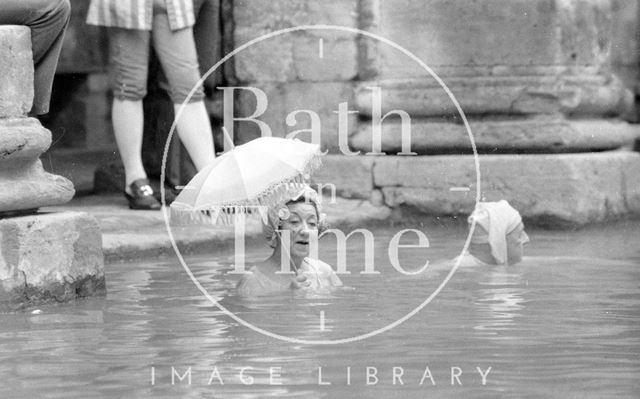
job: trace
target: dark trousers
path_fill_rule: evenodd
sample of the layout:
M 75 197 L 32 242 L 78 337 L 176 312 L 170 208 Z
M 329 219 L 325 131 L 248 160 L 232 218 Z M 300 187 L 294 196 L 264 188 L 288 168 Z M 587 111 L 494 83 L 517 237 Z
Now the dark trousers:
M 48 112 L 53 80 L 63 42 L 64 33 L 70 17 L 70 7 L 69 0 L 2 0 L 0 7 L 0 24 L 7 25 L 25 25 L 31 29 L 32 48 L 35 72 L 34 77 L 34 102 L 30 114 L 40 115 Z

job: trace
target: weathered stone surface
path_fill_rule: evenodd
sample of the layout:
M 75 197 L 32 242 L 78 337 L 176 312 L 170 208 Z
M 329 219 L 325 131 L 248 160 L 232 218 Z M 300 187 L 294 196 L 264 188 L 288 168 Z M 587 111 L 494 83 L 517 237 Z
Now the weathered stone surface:
M 241 82 L 260 82 L 275 81 L 280 82 L 296 80 L 315 81 L 349 80 L 357 76 L 357 35 L 350 33 L 330 30 L 308 29 L 295 32 L 285 33 L 251 45 L 234 56 L 234 75 Z M 233 37 L 236 47 L 269 33 L 277 30 L 305 25 L 328 24 L 352 27 L 357 27 L 357 0 L 333 0 L 320 3 L 309 0 L 299 0 L 293 1 L 279 0 L 261 4 L 245 0 L 234 3 L 234 18 L 235 28 Z
M 73 212 L 66 212 L 9 218 L 0 220 L 0 306 L 5 307 L 23 306 L 45 301 L 65 301 L 84 296 L 105 293 L 105 287 L 101 233 L 97 220 L 88 214 Z
M 298 80 L 303 81 L 331 81 L 342 80 L 347 81 L 352 79 L 358 74 L 357 59 L 357 43 L 356 36 L 324 31 L 316 32 L 303 31 L 283 34 L 251 45 L 234 56 L 235 76 L 240 82 L 281 82 Z M 243 43 L 254 38 L 247 38 Z
M 637 126 L 616 120 L 597 119 L 593 120 L 567 120 L 560 118 L 525 119 L 470 121 L 470 127 L 477 150 L 482 153 L 536 152 L 552 153 L 557 152 L 571 152 L 614 149 L 632 143 L 640 130 Z M 431 154 L 455 152 L 462 153 L 472 153 L 471 139 L 468 132 L 463 124 L 432 121 L 424 119 L 412 119 L 411 130 L 411 151 L 421 154 Z M 391 119 L 382 123 L 381 147 L 383 152 L 395 154 L 401 151 L 402 146 L 400 121 Z M 370 153 L 372 146 L 372 128 L 371 123 L 362 122 L 357 133 L 350 136 L 349 141 L 351 149 Z
M 640 163 L 637 159 L 637 156 L 628 156 L 622 159 L 622 188 L 624 195 L 625 205 L 629 211 L 640 215 Z
M 344 198 L 357 198 L 361 199 L 372 200 L 373 188 L 373 172 L 372 174 L 373 161 L 373 157 L 338 155 L 327 155 L 322 158 L 323 165 L 312 175 L 312 184 L 314 188 L 323 187 L 323 197 L 326 201 L 331 199 L 331 190 L 334 186 L 336 194 Z
M 302 112 L 290 117 L 291 127 L 287 123 L 287 118 L 293 112 L 303 110 L 313 111 L 319 116 L 320 142 L 324 150 L 337 151 L 339 147 L 339 118 L 337 113 L 340 103 L 344 102 L 353 103 L 353 91 L 350 82 L 327 82 L 321 83 L 299 82 L 291 82 L 285 84 L 266 83 L 251 85 L 265 92 L 268 102 L 268 106 L 265 113 L 258 118 L 268 124 L 273 136 L 282 137 L 299 130 L 311 129 L 311 118 L 309 113 Z M 252 92 L 243 89 L 236 91 L 236 117 L 242 117 L 252 115 L 256 109 L 256 97 Z M 260 136 L 260 130 L 254 122 L 241 122 L 236 124 L 235 133 L 239 142 L 245 142 Z M 353 113 L 348 115 L 343 141 L 346 148 L 349 134 L 357 129 L 357 114 Z M 312 141 L 311 133 L 300 133 L 296 137 L 305 141 Z
M 69 202 L 75 193 L 73 185 L 69 180 L 63 177 L 45 172 L 43 168 L 41 160 L 35 160 L 29 164 L 20 162 L 21 168 L 0 170 L 0 212 L 5 212 L 36 209 L 43 206 L 57 205 Z
M 638 74 L 639 59 L 637 50 L 640 46 L 638 34 L 638 26 L 640 14 L 640 8 L 638 2 L 634 0 L 612 0 L 613 19 L 612 23 L 613 27 L 611 57 L 612 67 L 615 72 L 625 83 L 628 87 L 632 88 L 636 86 L 636 81 Z
M 397 1 L 381 1 L 378 33 L 404 46 L 431 67 L 456 66 L 460 69 L 472 69 L 497 66 L 571 65 L 576 66 L 590 65 L 599 66 L 605 64 L 610 51 L 611 27 L 611 14 L 610 3 L 605 1 L 507 0 L 493 0 L 478 2 L 469 2 L 465 0 L 401 0 Z M 389 46 L 380 46 L 380 56 L 383 60 L 381 76 L 398 78 L 425 76 L 425 72 L 406 56 Z
M 6 119 L 0 119 L 0 163 L 2 171 L 14 167 L 17 161 L 22 160 L 32 161 L 40 156 L 43 152 L 47 150 L 51 143 L 51 135 L 49 131 L 43 127 L 37 119 L 33 118 L 8 118 Z
M 330 0 L 322 2 L 311 0 L 275 0 L 268 2 L 257 2 L 250 0 L 235 0 L 234 5 L 234 22 L 237 35 L 252 39 L 264 33 L 286 28 L 304 25 L 323 24 L 330 24 L 342 26 L 357 26 L 357 14 L 358 0 Z M 236 45 L 241 45 L 243 41 L 236 41 Z
M 33 66 L 29 28 L 22 26 L 5 25 L 0 27 L 0 118 L 21 116 L 25 115 L 30 111 L 33 101 L 34 92 L 33 81 Z
M 482 180 L 481 199 L 490 200 L 507 199 L 524 217 L 540 223 L 581 225 L 615 218 L 632 213 L 638 213 L 640 198 L 637 187 L 640 173 L 640 154 L 629 152 L 618 151 L 597 153 L 545 155 L 501 155 L 483 156 L 479 157 Z M 477 186 L 475 166 L 472 156 L 424 156 L 420 157 L 377 157 L 374 164 L 374 184 L 382 189 L 387 205 L 393 207 L 407 205 L 429 214 L 468 214 L 474 206 Z M 470 188 L 466 192 L 462 188 Z
M 561 113 L 574 116 L 586 115 L 593 116 L 605 115 L 609 116 L 622 114 L 632 106 L 633 99 L 630 90 L 625 87 L 619 79 L 611 75 L 585 75 L 579 76 L 561 75 L 555 76 L 468 77 L 460 78 L 446 78 L 444 82 L 466 115 L 507 114 L 524 115 Z M 458 112 L 452 100 L 434 78 L 427 76 L 421 79 L 361 82 L 356 90 L 357 109 L 364 115 L 372 115 L 372 91 L 369 87 L 381 87 L 382 114 L 397 109 L 404 110 L 412 116 L 457 116 Z
M 41 126 L 38 120 L 31 118 L 9 118 L 0 120 L 0 212 L 19 211 L 34 209 L 44 206 L 61 204 L 70 200 L 74 194 L 73 184 L 65 178 L 45 172 L 38 157 L 47 149 L 51 141 L 51 136 L 49 131 Z

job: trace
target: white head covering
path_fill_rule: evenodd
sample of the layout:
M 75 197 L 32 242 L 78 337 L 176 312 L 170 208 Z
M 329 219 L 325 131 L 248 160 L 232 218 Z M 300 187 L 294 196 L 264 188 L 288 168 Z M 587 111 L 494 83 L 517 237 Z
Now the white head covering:
M 480 202 L 468 219 L 470 224 L 474 221 L 488 232 L 488 237 L 485 235 L 477 235 L 477 229 L 472 238 L 472 242 L 477 243 L 489 243 L 491 248 L 491 252 L 497 264 L 502 264 L 506 263 L 507 257 L 507 252 L 506 235 L 515 229 L 522 221 L 521 217 L 518 211 L 511 207 L 506 200 L 501 200 L 497 202 Z

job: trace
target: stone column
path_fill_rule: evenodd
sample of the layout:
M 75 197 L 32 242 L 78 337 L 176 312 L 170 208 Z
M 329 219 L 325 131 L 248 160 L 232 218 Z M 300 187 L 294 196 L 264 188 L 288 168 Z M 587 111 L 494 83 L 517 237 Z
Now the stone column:
M 540 0 L 491 0 L 476 2 L 461 0 L 402 0 L 390 2 L 366 0 L 372 14 L 368 29 L 405 47 L 432 68 L 453 93 L 468 118 L 478 152 L 482 177 L 481 197 L 486 200 L 508 199 L 527 217 L 545 223 L 590 223 L 638 211 L 640 196 L 636 185 L 640 170 L 639 154 L 614 152 L 594 153 L 624 147 L 632 141 L 637 129 L 619 118 L 632 106 L 633 94 L 612 71 L 612 1 Z M 476 196 L 475 167 L 470 139 L 452 102 L 437 81 L 415 62 L 394 48 L 378 42 L 367 46 L 367 58 L 372 59 L 366 71 L 369 78 L 356 87 L 357 108 L 361 116 L 373 117 L 372 87 L 381 87 L 382 116 L 394 110 L 405 110 L 411 118 L 411 150 L 419 156 L 397 159 L 387 156 L 376 160 L 373 171 L 375 186 L 381 189 L 386 204 L 393 207 L 407 205 L 432 214 L 470 213 Z M 395 154 L 402 150 L 400 121 L 391 116 L 382 123 L 382 153 Z M 349 139 L 353 148 L 365 152 L 372 151 L 372 125 L 363 119 L 358 132 Z
M 575 1 L 545 0 L 523 1 L 489 0 L 480 2 L 431 0 L 427 1 L 401 0 L 392 2 L 379 2 L 372 27 L 377 33 L 402 45 L 422 60 L 440 76 L 453 93 L 470 121 L 478 150 L 486 153 L 539 152 L 573 152 L 619 148 L 630 141 L 630 130 L 615 118 L 631 106 L 633 99 L 631 93 L 611 70 L 612 32 L 612 12 L 609 1 Z M 470 142 L 452 103 L 436 80 L 405 55 L 387 45 L 377 43 L 375 80 L 363 82 L 357 90 L 358 110 L 371 117 L 371 85 L 382 88 L 382 114 L 394 109 L 406 110 L 413 118 L 412 150 L 421 154 L 471 151 Z M 383 149 L 390 153 L 400 150 L 399 124 L 389 121 L 383 125 Z M 371 133 L 364 123 L 359 133 L 350 140 L 355 148 L 366 150 L 370 148 Z
M 2 73 L 0 77 L 0 213 L 34 211 L 43 206 L 56 205 L 68 202 L 74 196 L 74 188 L 70 181 L 62 177 L 45 172 L 39 157 L 51 145 L 51 136 L 49 131 L 42 127 L 37 119 L 25 117 L 31 108 L 33 97 L 33 68 L 31 52 L 30 33 L 29 28 L 18 26 L 0 26 L 0 61 Z
M 33 65 L 31 49 L 30 30 L 23 26 L 0 26 L 0 126 L 0 312 L 6 308 L 15 308 L 48 300 L 61 301 L 104 291 L 104 274 L 100 228 L 96 220 L 87 214 L 66 212 L 25 215 L 45 206 L 59 205 L 68 202 L 74 196 L 74 186 L 66 178 L 45 172 L 38 157 L 51 145 L 51 134 L 35 119 L 26 116 L 31 108 L 33 99 Z

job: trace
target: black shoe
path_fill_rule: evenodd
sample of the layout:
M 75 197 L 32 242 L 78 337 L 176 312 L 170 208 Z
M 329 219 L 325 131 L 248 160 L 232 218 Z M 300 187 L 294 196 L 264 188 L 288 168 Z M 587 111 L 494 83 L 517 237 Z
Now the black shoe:
M 148 179 L 138 179 L 131 183 L 129 187 L 132 193 L 131 195 L 126 192 L 124 193 L 129 203 L 129 208 L 139 210 L 157 210 L 161 208 L 161 204 L 155 199 L 153 190 L 149 184 Z

